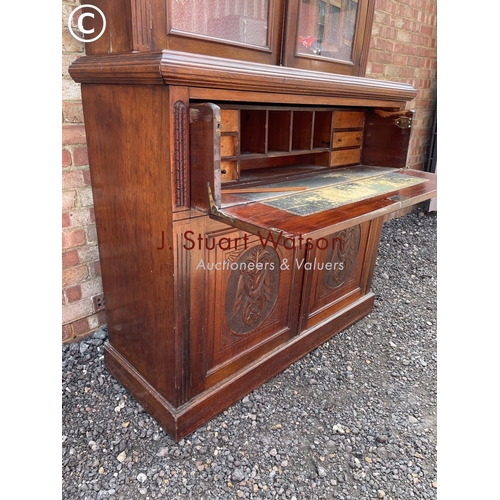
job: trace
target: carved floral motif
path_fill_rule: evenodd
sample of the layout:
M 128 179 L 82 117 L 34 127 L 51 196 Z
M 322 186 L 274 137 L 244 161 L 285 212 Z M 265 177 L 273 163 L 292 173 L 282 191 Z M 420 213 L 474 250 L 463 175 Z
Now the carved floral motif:
M 333 265 L 331 270 L 325 272 L 324 277 L 324 284 L 323 295 L 340 286 L 345 283 L 350 276 L 355 266 L 359 248 L 361 236 L 361 227 L 358 225 L 346 229 L 334 234 L 332 238 L 336 244 L 329 247 L 326 258 L 326 262 L 331 262 Z M 343 265 L 335 265 L 335 263 L 341 264 Z
M 272 311 L 278 296 L 280 270 L 279 265 L 279 258 L 275 250 L 269 247 L 265 249 L 260 244 L 245 252 L 238 261 L 238 268 L 232 271 L 228 281 L 225 304 L 226 321 L 232 332 L 239 334 L 245 334 L 254 330 L 264 322 Z

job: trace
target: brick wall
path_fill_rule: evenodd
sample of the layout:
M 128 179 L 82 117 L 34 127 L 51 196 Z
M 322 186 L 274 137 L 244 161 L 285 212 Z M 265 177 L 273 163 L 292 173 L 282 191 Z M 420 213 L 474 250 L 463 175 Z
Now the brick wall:
M 84 44 L 73 38 L 69 32 L 67 25 L 69 14 L 79 3 L 79 1 L 62 1 L 62 61 L 63 65 L 62 78 L 62 264 L 62 322 L 63 326 L 62 339 L 66 342 L 89 335 L 106 322 L 105 312 L 95 312 L 92 297 L 102 293 L 98 250 L 88 163 L 80 88 L 69 76 L 67 69 L 76 58 L 84 55 Z
M 68 75 L 67 69 L 73 60 L 84 54 L 84 46 L 70 35 L 67 25 L 68 15 L 79 4 L 78 0 L 62 2 L 62 60 L 63 64 L 62 81 L 62 117 L 63 137 L 62 164 L 63 178 L 62 207 L 63 323 L 63 343 L 88 336 L 105 323 L 105 312 L 95 312 L 92 297 L 102 293 L 99 260 L 94 217 L 79 84 L 75 84 Z M 436 0 L 377 0 L 367 71 L 369 77 L 410 83 L 417 89 L 417 97 L 407 107 L 416 111 L 410 148 L 409 165 L 420 170 L 426 163 L 436 99 Z
M 437 0 L 376 0 L 375 13 L 366 76 L 382 79 L 410 83 L 417 91 L 417 98 L 407 104 L 407 108 L 415 111 L 408 163 L 411 168 L 423 169 L 427 160 L 436 103 L 436 81 L 437 77 L 436 40 L 437 33 L 436 22 Z

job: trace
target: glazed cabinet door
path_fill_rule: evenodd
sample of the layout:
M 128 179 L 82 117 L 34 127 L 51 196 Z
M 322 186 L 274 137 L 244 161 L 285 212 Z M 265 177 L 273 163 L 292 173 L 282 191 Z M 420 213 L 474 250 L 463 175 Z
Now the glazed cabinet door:
M 251 61 L 269 64 L 279 64 L 283 13 L 283 0 L 163 0 L 159 4 L 159 9 L 165 9 L 167 28 L 163 40 L 162 48 Z

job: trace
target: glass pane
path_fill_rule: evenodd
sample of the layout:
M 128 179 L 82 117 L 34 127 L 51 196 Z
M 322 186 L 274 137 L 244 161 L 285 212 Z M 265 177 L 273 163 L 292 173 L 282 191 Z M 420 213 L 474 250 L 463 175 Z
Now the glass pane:
M 170 6 L 171 26 L 173 30 L 233 42 L 262 47 L 268 47 L 268 26 L 269 0 L 170 0 Z
M 340 60 L 351 61 L 352 57 L 352 48 L 355 30 L 355 25 L 358 6 L 358 0 L 301 0 L 300 5 L 299 23 L 297 49 L 297 54 L 307 54 Z

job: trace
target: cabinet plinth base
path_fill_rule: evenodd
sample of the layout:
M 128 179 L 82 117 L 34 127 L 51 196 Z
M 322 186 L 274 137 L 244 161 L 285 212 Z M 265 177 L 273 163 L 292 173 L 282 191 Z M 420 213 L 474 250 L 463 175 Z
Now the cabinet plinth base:
M 374 294 L 370 292 L 324 322 L 309 329 L 268 353 L 250 363 L 238 372 L 188 401 L 187 403 L 177 408 L 170 403 L 143 377 L 137 371 L 109 342 L 105 346 L 105 364 L 108 369 L 176 442 L 191 433 L 228 407 L 282 371 L 287 367 L 324 342 L 371 312 L 374 302 Z

